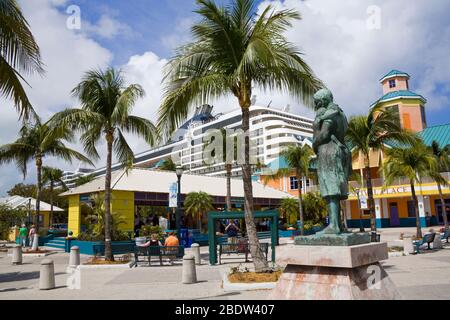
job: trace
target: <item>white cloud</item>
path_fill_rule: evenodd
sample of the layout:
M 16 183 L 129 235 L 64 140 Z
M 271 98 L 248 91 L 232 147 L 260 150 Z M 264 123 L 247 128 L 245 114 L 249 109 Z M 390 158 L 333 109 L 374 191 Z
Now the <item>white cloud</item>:
M 167 61 L 168 60 L 162 59 L 152 52 L 147 52 L 142 55 L 136 55 L 131 57 L 126 65 L 122 66 L 122 69 L 125 77 L 128 84 L 140 84 L 144 89 L 146 94 L 144 98 L 137 102 L 132 114 L 149 119 L 156 125 L 158 109 L 162 98 L 162 88 L 161 83 L 163 75 L 163 68 Z M 128 140 L 131 147 L 137 152 L 141 152 L 149 149 L 149 146 L 141 139 L 133 138 L 128 136 Z
M 83 31 L 106 39 L 112 39 L 120 35 L 129 38 L 133 37 L 135 34 L 131 28 L 126 24 L 121 22 L 109 13 L 110 14 L 103 14 L 99 19 L 96 24 L 91 24 L 87 21 L 83 21 L 82 28 Z
M 71 91 L 80 80 L 85 71 L 92 68 L 104 67 L 110 64 L 112 60 L 112 53 L 84 35 L 75 32 L 66 28 L 66 16 L 58 11 L 55 6 L 65 5 L 66 1 L 56 0 L 20 1 L 25 16 L 30 24 L 33 33 L 40 47 L 43 60 L 45 64 L 46 73 L 43 77 L 37 76 L 27 78 L 32 88 L 26 88 L 29 97 L 39 115 L 46 121 L 54 112 L 70 107 L 76 106 L 76 101 L 71 96 Z M 0 135 L 0 144 L 12 142 L 16 137 L 21 124 L 17 119 L 17 114 L 10 101 L 1 100 Z M 4 194 L 12 185 L 21 181 L 22 177 L 14 165 L 2 166 L 0 168 L 0 194 Z M 56 165 L 64 169 L 72 168 L 76 164 L 72 165 L 46 158 L 47 165 Z M 35 172 L 33 163 L 30 163 L 27 181 L 34 181 Z
M 381 27 L 378 31 L 367 28 L 367 20 L 371 17 L 366 10 L 375 3 L 371 0 L 350 0 L 345 2 L 330 0 L 286 0 L 282 1 L 266 1 L 259 5 L 260 10 L 270 3 L 279 9 L 295 8 L 301 12 L 303 19 L 294 23 L 294 27 L 287 33 L 288 39 L 296 44 L 304 54 L 304 58 L 317 74 L 334 93 L 337 102 L 350 114 L 366 112 L 370 104 L 382 95 L 378 80 L 386 73 L 395 68 L 411 74 L 411 90 L 423 95 L 428 99 L 427 109 L 431 110 L 446 107 L 449 103 L 448 97 L 450 90 L 444 85 L 450 82 L 450 65 L 447 60 L 450 50 L 450 28 L 448 22 L 449 2 L 438 0 L 416 3 L 412 5 L 407 1 L 392 1 L 384 0 L 376 2 L 381 14 Z M 258 100 L 275 101 L 282 106 L 288 104 L 295 106 L 300 105 L 285 95 L 279 94 L 262 94 Z M 293 110 L 310 113 L 303 108 L 298 107 Z
M 269 3 L 279 8 L 297 8 L 301 13 L 304 19 L 294 23 L 294 27 L 287 34 L 288 39 L 296 44 L 304 54 L 304 58 L 317 74 L 334 93 L 336 100 L 349 114 L 364 113 L 372 102 L 382 95 L 378 79 L 393 68 L 411 73 L 411 90 L 423 95 L 428 99 L 427 109 L 433 109 L 448 107 L 450 92 L 450 65 L 447 60 L 450 49 L 450 27 L 448 22 L 449 2 L 441 0 L 433 0 L 411 4 L 406 0 L 396 1 L 380 0 L 375 3 L 381 8 L 381 30 L 369 30 L 366 26 L 368 15 L 367 8 L 374 4 L 374 0 L 348 0 L 344 2 L 333 0 L 279 0 L 262 2 L 260 9 Z M 29 81 L 33 88 L 28 91 L 37 110 L 45 119 L 54 112 L 77 103 L 70 97 L 70 91 L 88 68 L 103 67 L 111 63 L 113 54 L 89 38 L 94 34 L 107 38 L 126 33 L 127 27 L 116 23 L 115 14 L 104 16 L 94 26 L 97 30 L 74 32 L 66 28 L 66 17 L 54 8 L 70 4 L 65 0 L 20 1 L 41 47 L 47 71 L 45 78 L 34 78 Z M 151 52 L 133 56 L 122 67 L 128 83 L 140 83 L 146 91 L 146 97 L 138 102 L 133 113 L 156 121 L 158 108 L 161 101 L 161 88 L 162 68 L 167 61 Z M 300 114 L 312 116 L 312 112 L 283 93 L 272 92 L 266 93 L 255 90 L 258 105 L 267 105 L 271 100 L 274 107 L 282 107 L 290 103 L 291 110 Z M 1 102 L 0 139 L 1 144 L 11 141 L 15 136 L 19 126 L 16 114 L 10 104 Z M 186 41 L 191 20 L 187 19 L 178 22 L 177 34 L 167 35 L 161 30 L 164 45 L 174 48 Z M 20 173 L 11 166 L 1 166 L 0 171 L 0 193 L 7 191 L 6 187 L 21 180 Z M 238 107 L 233 97 L 210 102 L 216 106 L 216 112 L 224 112 Z M 148 148 L 141 139 L 129 138 L 130 143 L 135 151 L 139 152 Z M 104 146 L 100 145 L 99 149 L 103 154 Z M 67 164 L 64 168 L 74 168 Z

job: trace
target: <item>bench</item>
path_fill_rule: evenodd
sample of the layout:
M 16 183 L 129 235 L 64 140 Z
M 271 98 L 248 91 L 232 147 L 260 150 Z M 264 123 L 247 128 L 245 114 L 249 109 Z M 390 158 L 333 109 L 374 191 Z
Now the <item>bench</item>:
M 422 245 L 427 244 L 428 246 L 428 250 L 431 250 L 431 248 L 430 244 L 434 242 L 435 234 L 436 233 L 428 233 L 430 234 L 425 234 L 421 240 L 419 240 L 413 241 L 413 245 L 415 246 L 416 252 L 416 253 L 420 253 L 420 250 L 419 250 Z
M 123 244 L 118 244 L 112 243 L 112 251 L 113 255 L 119 254 L 123 254 L 132 253 L 135 251 L 135 243 Z M 94 245 L 93 246 L 93 251 L 95 256 L 104 256 L 105 246 L 104 244 L 96 244 Z
M 245 256 L 245 262 L 249 262 L 248 260 L 248 256 L 250 252 L 250 245 L 247 241 L 245 242 L 240 242 L 232 244 L 230 243 L 219 243 L 219 264 L 221 264 L 222 258 L 221 258 L 223 254 L 244 254 Z M 262 250 L 265 255 L 267 261 L 268 254 L 268 250 L 270 245 L 269 243 L 260 243 L 261 247 Z
M 184 246 L 152 246 L 146 247 L 136 246 L 134 251 L 135 257 L 134 266 L 138 266 L 137 265 L 139 261 L 139 257 L 147 257 L 148 263 L 150 267 L 151 263 L 151 257 L 159 257 L 160 264 L 162 267 L 162 257 L 171 257 L 182 258 L 184 255 Z

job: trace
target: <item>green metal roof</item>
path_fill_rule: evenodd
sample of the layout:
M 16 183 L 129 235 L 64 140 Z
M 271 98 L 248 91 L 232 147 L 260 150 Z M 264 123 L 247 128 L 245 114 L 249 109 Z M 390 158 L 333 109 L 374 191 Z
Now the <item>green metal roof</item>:
M 432 142 L 434 141 L 438 142 L 441 147 L 445 146 L 449 144 L 450 144 L 450 123 L 442 125 L 440 125 L 426 128 L 425 130 L 420 133 L 419 134 L 423 140 L 426 145 L 431 146 Z
M 391 70 L 391 71 L 380 79 L 380 82 L 388 78 L 389 78 L 397 76 L 404 76 L 410 78 L 410 75 L 408 73 L 397 70 Z
M 411 91 L 407 90 L 397 90 L 399 91 L 390 92 L 384 95 L 380 100 L 380 102 L 383 102 L 392 99 L 401 97 L 402 98 L 417 98 L 422 99 L 425 101 L 427 100 L 422 96 Z

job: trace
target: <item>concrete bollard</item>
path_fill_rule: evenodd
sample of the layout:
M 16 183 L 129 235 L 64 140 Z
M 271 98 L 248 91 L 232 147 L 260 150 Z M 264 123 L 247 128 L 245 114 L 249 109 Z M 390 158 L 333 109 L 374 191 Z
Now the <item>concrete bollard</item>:
M 72 273 L 80 264 L 80 251 L 79 247 L 75 246 L 71 247 L 71 248 L 69 260 L 69 265 L 66 270 L 66 273 Z
M 433 249 L 442 249 L 443 247 L 442 242 L 441 235 L 439 232 L 435 234 L 435 236 L 433 244 Z
M 201 265 L 200 247 L 200 245 L 196 243 L 195 243 L 191 245 L 192 252 L 194 256 L 196 266 L 197 265 Z
M 415 253 L 415 249 L 413 243 L 412 238 L 410 235 L 409 237 L 405 236 L 403 238 L 403 251 L 405 255 L 413 254 Z
M 80 250 L 78 246 L 75 246 L 71 247 L 71 249 L 69 262 L 69 266 L 74 267 L 80 265 Z
M 19 245 L 15 245 L 12 249 L 12 264 L 15 265 L 21 265 L 22 263 L 22 247 Z
M 54 264 L 53 260 L 49 259 L 43 259 L 41 263 L 39 287 L 40 290 L 50 290 L 55 288 L 55 279 L 54 268 Z
M 192 284 L 197 282 L 195 260 L 194 256 L 190 255 L 185 255 L 183 258 L 182 279 L 182 283 L 185 284 Z

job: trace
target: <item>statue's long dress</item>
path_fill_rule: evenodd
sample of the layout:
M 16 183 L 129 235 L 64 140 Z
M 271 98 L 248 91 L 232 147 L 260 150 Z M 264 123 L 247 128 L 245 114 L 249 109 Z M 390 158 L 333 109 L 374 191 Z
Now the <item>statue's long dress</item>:
M 342 200 L 347 199 L 349 194 L 348 185 L 348 179 L 351 169 L 351 154 L 348 148 L 342 143 L 339 140 L 343 141 L 343 136 L 345 133 L 347 124 L 346 122 L 345 115 L 332 120 L 324 120 L 331 123 L 335 133 L 321 145 L 318 147 L 318 161 L 317 166 L 321 197 L 338 196 Z

